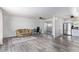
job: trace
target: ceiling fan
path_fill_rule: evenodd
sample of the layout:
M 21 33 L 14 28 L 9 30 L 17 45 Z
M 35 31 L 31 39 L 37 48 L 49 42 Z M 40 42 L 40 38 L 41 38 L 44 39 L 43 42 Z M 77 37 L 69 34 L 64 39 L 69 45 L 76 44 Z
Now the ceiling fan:
M 43 20 L 49 19 L 47 18 L 41 17 L 38 17 L 38 19 Z

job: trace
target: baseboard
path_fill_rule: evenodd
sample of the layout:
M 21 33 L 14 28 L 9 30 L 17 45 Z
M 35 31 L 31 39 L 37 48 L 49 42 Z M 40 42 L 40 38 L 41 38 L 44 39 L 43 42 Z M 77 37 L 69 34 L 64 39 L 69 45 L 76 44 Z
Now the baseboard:
M 12 36 L 10 37 L 3 37 L 3 39 L 13 38 L 17 36 Z
M 0 43 L 0 45 L 3 45 L 3 39 Z

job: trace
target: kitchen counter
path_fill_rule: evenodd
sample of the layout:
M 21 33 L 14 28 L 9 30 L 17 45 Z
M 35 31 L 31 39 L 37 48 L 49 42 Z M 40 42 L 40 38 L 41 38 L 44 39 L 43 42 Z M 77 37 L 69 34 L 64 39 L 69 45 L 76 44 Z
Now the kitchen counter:
M 79 36 L 79 29 L 72 29 L 72 36 Z

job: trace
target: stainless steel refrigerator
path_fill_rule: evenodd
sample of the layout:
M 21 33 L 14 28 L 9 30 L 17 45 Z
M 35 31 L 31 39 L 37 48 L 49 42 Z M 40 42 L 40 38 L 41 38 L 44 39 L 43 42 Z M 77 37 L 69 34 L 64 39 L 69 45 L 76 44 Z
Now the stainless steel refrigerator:
M 72 35 L 72 23 L 70 22 L 66 23 L 64 23 L 63 26 L 63 34 L 66 35 Z

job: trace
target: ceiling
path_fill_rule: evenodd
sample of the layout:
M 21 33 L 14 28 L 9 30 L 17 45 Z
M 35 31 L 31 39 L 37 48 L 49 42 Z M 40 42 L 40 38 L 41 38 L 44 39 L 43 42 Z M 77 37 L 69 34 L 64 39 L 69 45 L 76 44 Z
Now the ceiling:
M 59 16 L 72 15 L 72 10 L 71 12 L 72 8 L 73 7 L 2 7 L 2 9 L 6 12 L 11 15 L 17 16 L 30 17 L 46 17 Z

